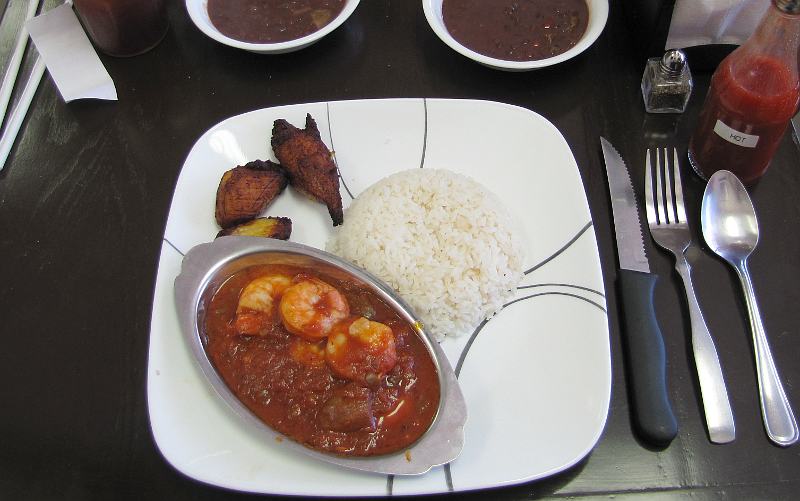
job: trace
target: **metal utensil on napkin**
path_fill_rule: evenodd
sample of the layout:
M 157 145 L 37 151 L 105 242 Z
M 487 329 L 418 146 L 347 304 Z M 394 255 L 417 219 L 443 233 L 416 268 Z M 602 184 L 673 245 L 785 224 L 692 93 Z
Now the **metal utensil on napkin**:
M 691 341 L 709 437 L 713 443 L 727 443 L 735 440 L 735 423 L 716 349 L 693 289 L 691 278 L 691 269 L 685 254 L 692 241 L 685 210 L 677 151 L 672 149 L 672 169 L 670 165 L 668 150 L 663 147 L 661 156 L 656 148 L 652 157 L 649 148 L 646 157 L 645 184 L 646 214 L 651 235 L 658 245 L 672 252 L 675 257 L 675 267 L 683 281 L 689 307 L 691 326 Z M 662 159 L 664 170 L 662 175 Z M 655 177 L 655 192 L 653 178 Z
M 33 61 L 32 68 L 26 80 L 15 105 L 6 119 L 4 127 L 0 136 L 0 171 L 2 170 L 15 143 L 18 134 L 26 117 L 36 92 L 47 68 L 44 60 L 37 50 L 32 50 L 30 56 Z M 28 21 L 21 29 L 20 36 L 24 35 L 24 39 L 18 39 L 17 43 L 24 47 L 29 37 L 29 30 L 30 24 L 42 19 L 43 15 Z M 65 39 L 60 39 L 59 42 L 73 48 L 73 40 Z M 61 7 L 71 10 L 72 0 L 66 0 Z M 38 1 L 32 1 L 32 5 L 38 5 Z M 14 80 L 18 76 L 15 71 Z M 53 12 L 56 8 L 49 11 Z
M 29 0 L 25 16 L 20 25 L 12 54 L 7 67 L 0 86 L 0 117 L 5 117 L 6 110 L 17 78 L 29 36 L 26 26 L 27 21 L 35 16 L 38 5 L 38 0 Z
M 656 320 L 653 305 L 653 292 L 657 276 L 650 273 L 649 263 L 645 253 L 641 225 L 630 176 L 625 163 L 611 144 L 601 136 L 601 145 L 605 162 L 610 192 L 620 268 L 618 282 L 622 303 L 628 374 L 631 387 L 634 423 L 637 432 L 643 440 L 656 445 L 665 445 L 671 442 L 677 434 L 677 423 L 668 398 L 666 383 L 666 358 L 662 335 Z
M 5 126 L 0 137 L 0 171 L 1 171 L 14 144 L 18 133 L 26 116 L 32 100 L 45 71 L 45 66 L 37 52 L 33 50 L 32 55 L 35 59 L 33 67 L 16 105 L 5 122 Z M 10 98 L 17 79 L 25 48 L 28 42 L 29 35 L 26 24 L 35 14 L 39 3 L 38 0 L 29 0 L 26 16 L 20 28 L 11 60 L 4 76 L 0 93 L 0 114 L 4 120 Z
M 755 211 L 746 189 L 736 176 L 728 171 L 722 170 L 715 173 L 709 180 L 704 193 L 701 212 L 702 231 L 705 239 L 711 249 L 730 264 L 737 272 L 744 290 L 752 330 L 762 414 L 768 436 L 774 442 L 783 446 L 795 444 L 800 436 L 795 418 L 787 398 L 773 359 L 761 318 L 747 264 L 747 259 L 758 244 L 759 232 Z

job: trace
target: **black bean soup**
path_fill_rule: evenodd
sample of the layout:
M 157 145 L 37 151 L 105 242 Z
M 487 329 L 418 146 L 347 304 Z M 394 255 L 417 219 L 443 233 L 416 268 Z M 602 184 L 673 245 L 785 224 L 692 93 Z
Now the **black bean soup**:
M 208 0 L 207 7 L 209 17 L 213 25 L 224 35 L 237 40 L 254 43 L 276 43 L 297 39 L 319 30 L 335 18 L 343 10 L 346 0 Z
M 575 46 L 587 29 L 589 13 L 586 0 L 443 0 L 442 12 L 445 25 L 450 34 L 463 45 L 481 54 L 499 59 L 513 61 L 532 61 L 556 56 Z

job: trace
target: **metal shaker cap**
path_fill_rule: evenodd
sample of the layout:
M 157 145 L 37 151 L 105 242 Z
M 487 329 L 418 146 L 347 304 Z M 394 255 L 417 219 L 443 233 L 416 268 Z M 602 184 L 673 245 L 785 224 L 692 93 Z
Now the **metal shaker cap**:
M 773 0 L 774 4 L 777 8 L 783 12 L 790 14 L 800 14 L 800 0 Z
M 660 63 L 660 70 L 665 76 L 673 78 L 681 75 L 687 63 L 686 56 L 684 52 L 678 49 L 670 49 L 665 52 Z

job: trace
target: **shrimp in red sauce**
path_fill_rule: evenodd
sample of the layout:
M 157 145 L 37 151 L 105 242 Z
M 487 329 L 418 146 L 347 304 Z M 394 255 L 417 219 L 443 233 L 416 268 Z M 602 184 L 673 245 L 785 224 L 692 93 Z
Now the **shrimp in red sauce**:
M 310 340 L 316 340 L 326 338 L 336 323 L 347 318 L 350 313 L 349 304 L 341 292 L 329 284 L 319 279 L 301 273 L 293 279 L 294 284 L 285 290 L 279 306 L 281 318 L 286 329 L 291 333 Z
M 385 324 L 360 317 L 348 322 L 341 322 L 331 331 L 326 347 L 326 361 L 334 373 L 340 377 L 368 385 L 376 385 L 382 377 L 394 367 L 397 360 L 393 330 Z
M 234 321 L 237 334 L 256 335 L 261 334 L 270 323 L 275 302 L 279 300 L 285 289 L 291 285 L 291 277 L 280 274 L 271 274 L 258 277 L 250 282 L 243 290 L 239 297 L 236 314 Z
M 394 452 L 410 446 L 428 429 L 436 414 L 440 397 L 439 379 L 435 364 L 425 344 L 414 328 L 376 294 L 348 281 L 319 275 L 310 270 L 285 265 L 255 265 L 234 275 L 217 290 L 208 308 L 205 325 L 209 358 L 233 393 L 260 419 L 277 431 L 313 449 L 348 456 L 369 456 Z

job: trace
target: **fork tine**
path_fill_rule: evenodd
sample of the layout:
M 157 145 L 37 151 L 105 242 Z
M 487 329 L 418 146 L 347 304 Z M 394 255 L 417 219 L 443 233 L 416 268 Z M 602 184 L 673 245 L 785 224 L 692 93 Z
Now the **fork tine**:
M 674 180 L 670 167 L 667 148 L 663 148 L 663 153 L 665 194 L 664 204 L 668 220 L 668 224 L 677 222 L 675 212 L 672 193 Z
M 653 196 L 652 167 L 651 169 L 651 154 L 649 148 L 646 153 L 645 178 L 645 202 L 648 224 L 654 225 L 658 224 L 654 205 Z
M 685 209 L 684 200 L 682 190 L 682 184 L 680 172 L 680 164 L 677 149 L 673 149 L 673 159 L 674 181 L 674 187 L 677 217 L 679 222 L 688 223 Z
M 655 196 L 656 202 L 656 209 L 660 224 L 669 224 L 669 220 L 665 212 L 664 206 L 662 186 L 661 160 L 659 154 L 659 149 L 655 149 L 656 164 L 655 168 L 656 184 L 656 192 Z

